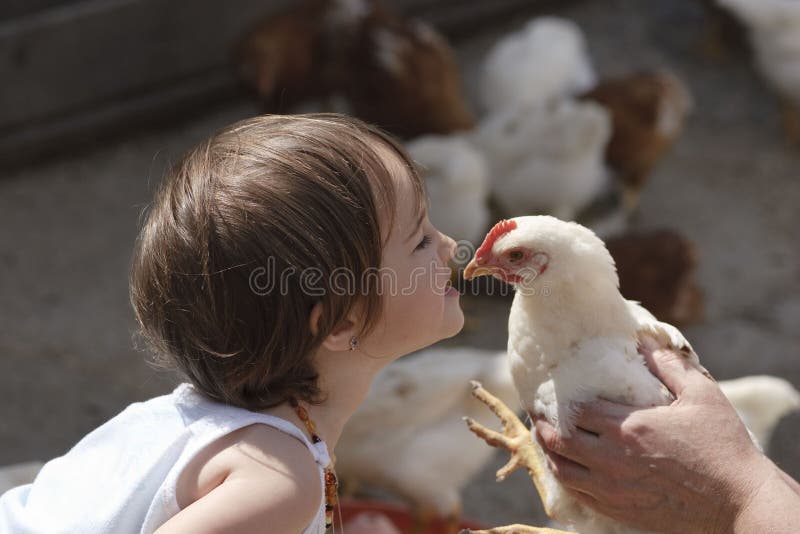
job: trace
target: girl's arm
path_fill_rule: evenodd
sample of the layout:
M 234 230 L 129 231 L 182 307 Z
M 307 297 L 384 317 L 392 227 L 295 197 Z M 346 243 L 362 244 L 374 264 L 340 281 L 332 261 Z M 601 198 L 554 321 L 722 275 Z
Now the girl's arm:
M 260 443 L 240 443 L 228 449 L 232 460 L 231 472 L 220 485 L 179 512 L 157 530 L 155 534 L 182 534 L 186 533 L 209 534 L 237 532 L 243 534 L 269 532 L 279 534 L 297 534 L 310 524 L 321 504 L 322 494 L 319 470 L 305 446 L 293 438 L 272 429 L 257 438 Z

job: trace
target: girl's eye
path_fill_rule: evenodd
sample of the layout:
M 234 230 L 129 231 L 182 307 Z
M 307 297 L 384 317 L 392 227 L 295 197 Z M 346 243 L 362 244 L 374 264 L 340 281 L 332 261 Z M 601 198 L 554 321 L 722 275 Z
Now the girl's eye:
M 422 239 L 418 245 L 416 246 L 415 250 L 418 250 L 426 248 L 432 241 L 432 239 L 430 235 L 424 235 Z

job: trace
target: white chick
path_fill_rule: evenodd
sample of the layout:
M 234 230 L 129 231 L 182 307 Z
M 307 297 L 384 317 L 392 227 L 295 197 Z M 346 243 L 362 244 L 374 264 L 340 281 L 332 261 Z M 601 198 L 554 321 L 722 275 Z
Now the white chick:
M 473 142 L 487 158 L 491 175 L 491 191 L 505 215 L 511 217 L 534 213 L 551 214 L 570 221 L 601 192 L 607 188 L 609 178 L 605 163 L 605 151 L 612 132 L 611 120 L 608 112 L 599 104 L 564 99 L 546 104 L 513 108 L 493 114 L 480 123 L 472 138 Z
M 362 405 L 347 424 L 336 448 L 336 469 L 341 479 L 389 490 L 410 502 L 422 517 L 457 518 L 460 514 L 460 490 L 492 456 L 493 451 L 471 435 L 462 420 L 463 415 L 478 418 L 488 423 L 492 420 L 484 406 L 472 397 L 469 381 L 473 379 L 485 381 L 506 402 L 514 406 L 518 404 L 517 395 L 512 383 L 505 352 L 463 348 L 431 348 L 399 360 L 379 373 Z
M 738 379 L 719 382 L 720 388 L 736 409 L 741 418 L 763 449 L 768 447 L 772 433 L 781 418 L 792 412 L 800 410 L 800 393 L 787 381 L 777 377 L 763 375 L 742 377 Z
M 793 0 L 716 0 L 721 7 L 729 10 L 747 26 L 759 68 L 767 79 L 783 97 L 786 107 L 783 118 L 787 132 L 794 141 L 800 142 L 800 118 L 798 110 L 800 106 L 800 2 Z
M 430 203 L 430 219 L 439 230 L 457 240 L 467 240 L 471 243 L 478 243 L 488 227 L 489 217 L 488 199 L 489 193 L 488 167 L 484 156 L 461 136 L 428 135 L 416 139 L 406 144 L 409 154 L 416 163 L 425 180 Z
M 579 27 L 571 21 L 556 17 L 540 17 L 532 20 L 522 29 L 503 38 L 489 52 L 484 62 L 480 88 L 483 107 L 490 112 L 526 104 L 540 104 L 551 100 L 586 92 L 596 84 L 596 76 L 587 52 L 585 39 Z

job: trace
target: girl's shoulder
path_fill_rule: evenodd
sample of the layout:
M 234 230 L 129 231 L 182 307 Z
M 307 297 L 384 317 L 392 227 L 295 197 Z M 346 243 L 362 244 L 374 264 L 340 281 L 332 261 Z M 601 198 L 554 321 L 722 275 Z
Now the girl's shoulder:
M 157 534 L 170 534 L 203 530 L 246 533 L 263 532 L 265 523 L 270 525 L 270 532 L 321 532 L 322 481 L 318 464 L 304 443 L 279 429 L 262 424 L 255 424 L 234 431 L 211 444 L 196 457 L 182 472 L 176 489 L 180 510 L 158 529 Z
M 312 515 L 320 505 L 322 497 L 321 476 L 319 466 L 307 445 L 295 437 L 277 428 L 263 424 L 252 424 L 227 434 L 209 445 L 189 462 L 179 476 L 176 488 L 177 500 L 181 509 L 198 500 L 225 482 L 254 476 L 271 480 L 277 485 L 288 485 L 287 491 L 296 486 L 304 496 Z

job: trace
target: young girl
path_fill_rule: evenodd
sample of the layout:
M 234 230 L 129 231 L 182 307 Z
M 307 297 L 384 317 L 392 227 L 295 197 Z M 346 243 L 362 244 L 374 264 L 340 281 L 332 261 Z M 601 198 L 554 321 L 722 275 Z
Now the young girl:
M 130 297 L 143 335 L 161 364 L 177 369 L 186 381 L 170 394 L 132 405 L 84 438 L 65 455 L 46 464 L 33 484 L 15 488 L 0 497 L 0 532 L 322 533 L 334 519 L 335 491 L 333 451 L 345 423 L 363 399 L 376 373 L 397 358 L 457 333 L 464 323 L 457 292 L 448 286 L 448 261 L 454 252 L 454 241 L 436 230 L 427 217 L 423 183 L 402 148 L 383 133 L 356 120 L 335 115 L 261 116 L 229 126 L 192 150 L 163 180 L 137 242 L 130 278 Z

